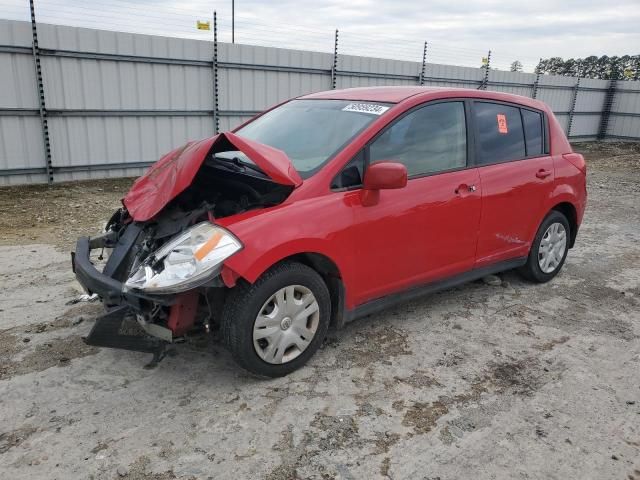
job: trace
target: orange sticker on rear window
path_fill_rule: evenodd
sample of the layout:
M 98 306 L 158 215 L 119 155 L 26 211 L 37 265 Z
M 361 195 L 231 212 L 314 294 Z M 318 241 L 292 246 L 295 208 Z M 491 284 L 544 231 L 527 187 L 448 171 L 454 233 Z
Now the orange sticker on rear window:
M 507 134 L 508 130 L 506 116 L 505 114 L 497 114 L 497 118 L 498 130 L 500 134 Z

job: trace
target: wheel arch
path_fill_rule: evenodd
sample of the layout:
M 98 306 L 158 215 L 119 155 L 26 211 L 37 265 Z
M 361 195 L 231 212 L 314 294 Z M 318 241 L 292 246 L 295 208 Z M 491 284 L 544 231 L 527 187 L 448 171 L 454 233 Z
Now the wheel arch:
M 319 274 L 327 286 L 331 300 L 331 325 L 341 329 L 345 322 L 346 289 L 342 271 L 335 260 L 326 254 L 311 249 L 275 256 L 270 256 L 268 260 L 264 259 L 253 264 L 251 270 L 240 271 L 232 268 L 236 278 L 241 277 L 251 284 L 267 271 L 279 264 L 287 262 L 298 262 L 311 268 Z M 228 287 L 232 287 L 232 283 L 224 282 Z
M 345 323 L 344 317 L 345 303 L 345 289 L 341 273 L 336 263 L 330 258 L 323 254 L 315 252 L 301 252 L 286 257 L 277 263 L 288 261 L 295 261 L 307 265 L 318 273 L 322 278 L 329 290 L 331 302 L 331 318 L 330 325 L 340 329 Z
M 569 248 L 572 248 L 574 246 L 577 234 L 578 227 L 577 214 L 577 209 L 572 203 L 567 201 L 563 201 L 553 206 L 550 211 L 557 211 L 563 214 L 567 219 L 569 223 L 570 229 Z

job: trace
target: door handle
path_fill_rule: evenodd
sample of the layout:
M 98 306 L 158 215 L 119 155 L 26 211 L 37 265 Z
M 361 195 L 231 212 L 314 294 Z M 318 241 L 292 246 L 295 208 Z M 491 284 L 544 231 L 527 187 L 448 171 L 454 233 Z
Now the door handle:
M 544 179 L 551 175 L 553 173 L 549 170 L 541 169 L 536 173 L 536 177 L 540 179 Z
M 463 196 L 467 193 L 471 193 L 476 191 L 477 189 L 476 185 L 470 184 L 472 185 L 462 184 L 455 189 L 455 194 L 458 195 L 463 195 Z

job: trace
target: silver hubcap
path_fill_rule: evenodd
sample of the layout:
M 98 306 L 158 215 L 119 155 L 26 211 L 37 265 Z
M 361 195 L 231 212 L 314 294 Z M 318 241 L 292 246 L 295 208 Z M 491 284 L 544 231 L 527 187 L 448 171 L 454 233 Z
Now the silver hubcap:
M 280 289 L 269 298 L 262 307 L 254 323 L 253 334 L 254 349 L 263 361 L 273 364 L 283 364 L 291 361 L 300 355 L 308 346 L 315 336 L 319 323 L 319 305 L 312 292 L 306 287 L 299 285 L 292 285 Z
M 540 268 L 544 273 L 551 273 L 560 265 L 565 253 L 567 241 L 567 237 L 565 227 L 560 223 L 552 223 L 545 232 L 540 243 L 538 254 L 538 260 Z

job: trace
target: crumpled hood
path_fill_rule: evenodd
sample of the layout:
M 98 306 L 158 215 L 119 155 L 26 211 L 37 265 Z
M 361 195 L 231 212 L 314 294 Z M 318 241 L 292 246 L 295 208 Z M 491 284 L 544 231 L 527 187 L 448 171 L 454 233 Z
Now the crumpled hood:
M 229 132 L 225 132 L 204 140 L 189 143 L 168 153 L 150 167 L 144 175 L 138 178 L 123 199 L 123 203 L 134 221 L 147 221 L 156 215 L 172 200 L 190 185 L 212 147 L 219 146 L 224 150 L 236 149 L 243 152 L 275 182 L 284 185 L 298 186 L 302 184 L 302 179 L 285 153 L 278 149 L 243 138 Z

